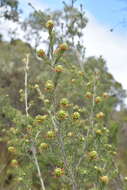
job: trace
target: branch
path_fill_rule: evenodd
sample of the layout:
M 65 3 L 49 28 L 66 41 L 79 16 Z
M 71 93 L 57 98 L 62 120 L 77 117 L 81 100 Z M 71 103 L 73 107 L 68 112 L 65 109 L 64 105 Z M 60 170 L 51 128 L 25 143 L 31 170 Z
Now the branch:
M 41 186 L 42 190 L 45 190 L 44 182 L 42 177 L 41 174 L 40 168 L 39 165 L 36 154 L 36 149 L 33 144 L 32 149 L 32 151 L 34 159 L 35 164 L 37 169 L 39 178 L 41 183 Z
M 24 59 L 25 66 L 24 71 L 25 69 L 25 108 L 26 116 L 28 117 L 29 116 L 28 112 L 29 108 L 28 103 L 28 77 L 29 63 L 29 54 L 27 54 L 26 57 L 25 61 Z
M 25 66 L 24 71 L 25 69 L 25 109 L 26 115 L 27 117 L 29 116 L 28 109 L 29 111 L 28 100 L 28 77 L 29 63 L 29 54 L 27 54 L 26 57 L 26 59 L 24 59 Z M 33 154 L 34 162 L 38 172 L 38 174 L 40 181 L 42 190 L 45 190 L 45 188 L 42 176 L 41 177 L 41 173 L 39 165 L 37 158 L 36 151 L 36 147 L 33 145 L 35 144 L 33 144 L 31 149 Z M 38 132 L 35 138 L 35 141 L 38 136 L 40 132 Z

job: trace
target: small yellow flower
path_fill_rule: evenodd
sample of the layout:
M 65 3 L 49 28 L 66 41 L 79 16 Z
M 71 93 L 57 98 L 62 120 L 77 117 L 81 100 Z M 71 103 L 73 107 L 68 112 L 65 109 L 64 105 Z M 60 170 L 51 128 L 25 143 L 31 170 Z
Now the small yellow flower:
M 48 90 L 53 90 L 54 89 L 54 85 L 52 81 L 50 80 L 48 80 L 45 85 L 45 88 Z
M 35 89 L 39 88 L 39 85 L 37 84 L 36 83 L 34 87 Z
M 16 134 L 18 131 L 19 130 L 13 127 L 11 127 L 10 130 L 11 133 Z
M 96 118 L 100 119 L 104 118 L 105 114 L 102 112 L 98 112 L 100 113 L 96 114 Z
M 47 137 L 50 138 L 54 138 L 56 136 L 55 132 L 51 130 L 52 131 L 48 131 L 47 133 Z
M 46 27 L 50 30 L 52 30 L 54 26 L 54 24 L 53 20 L 48 20 L 46 24 Z
M 57 65 L 54 69 L 54 71 L 60 73 L 64 71 L 64 69 L 62 65 Z
M 23 89 L 20 89 L 19 92 L 20 94 L 23 93 Z
M 35 118 L 35 120 L 39 123 L 40 123 L 44 122 L 47 118 L 49 116 L 45 115 L 37 115 Z
M 39 147 L 40 150 L 45 150 L 50 146 L 46 143 L 41 143 Z
M 78 71 L 78 74 L 81 76 L 85 75 L 84 74 L 84 72 L 80 71 Z
M 54 175 L 57 177 L 62 177 L 60 176 L 64 175 L 64 169 L 62 168 L 56 168 L 54 171 Z
M 71 81 L 73 84 L 76 80 L 77 79 L 72 79 Z
M 100 179 L 102 183 L 107 184 L 109 183 L 109 179 L 108 176 L 101 176 Z
M 18 167 L 18 161 L 15 159 L 12 160 L 10 165 L 13 167 Z
M 72 119 L 76 120 L 80 118 L 80 116 L 79 112 L 74 112 L 72 115 Z
M 12 153 L 15 153 L 16 151 L 15 147 L 11 146 L 9 148 L 8 146 L 8 151 Z
M 97 103 L 100 103 L 102 100 L 100 96 L 97 96 L 95 99 L 96 104 Z
M 92 93 L 91 92 L 87 92 L 85 96 L 87 98 L 92 98 Z
M 97 135 L 102 135 L 102 131 L 99 129 L 95 131 Z
M 101 95 L 105 98 L 108 98 L 109 96 L 109 94 L 105 92 Z
M 67 112 L 63 111 L 65 110 L 61 110 L 57 113 L 58 119 L 63 120 L 67 118 L 68 116 Z
M 74 135 L 74 133 L 73 132 L 70 132 L 66 135 L 69 137 L 73 137 Z
M 49 99 L 45 99 L 44 102 L 45 104 L 49 104 L 50 103 Z
M 41 49 L 37 51 L 37 56 L 41 58 L 42 58 L 46 55 L 43 49 Z
M 92 159 L 96 159 L 97 157 L 97 152 L 96 151 L 92 151 L 88 153 L 89 158 Z
M 17 179 L 16 177 L 16 181 L 20 182 L 24 180 L 23 179 L 22 177 L 18 177 Z
M 63 107 L 67 107 L 69 103 L 68 100 L 69 99 L 63 98 L 60 100 L 60 105 L 65 106 Z
M 64 44 L 60 44 L 59 49 L 60 51 L 64 51 L 68 50 L 68 46 L 67 43 L 62 43 Z

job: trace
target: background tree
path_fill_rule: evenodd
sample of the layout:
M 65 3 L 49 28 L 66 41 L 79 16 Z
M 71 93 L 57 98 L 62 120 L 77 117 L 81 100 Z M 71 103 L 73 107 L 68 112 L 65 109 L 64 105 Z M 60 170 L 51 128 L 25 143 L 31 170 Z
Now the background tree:
M 0 108 L 1 146 L 3 150 L 1 156 L 1 188 L 6 188 L 15 189 L 19 188 L 26 189 L 32 188 L 37 189 L 41 188 L 34 161 L 31 148 L 33 141 L 36 147 L 39 164 L 46 187 L 46 189 L 74 189 L 78 188 L 83 189 L 85 183 L 85 189 L 98 188 L 110 188 L 111 183 L 106 187 L 101 187 L 103 186 L 98 176 L 104 176 L 108 174 L 114 189 L 121 188 L 121 177 L 119 173 L 119 169 L 114 165 L 116 161 L 116 143 L 118 143 L 118 131 L 122 125 L 119 118 L 124 105 L 123 101 L 125 96 L 125 92 L 122 87 L 113 77 L 108 71 L 105 61 L 102 57 L 97 58 L 93 57 L 84 59 L 85 53 L 85 49 L 82 43 L 82 35 L 87 22 L 82 6 L 81 5 L 79 10 L 74 7 L 74 0 L 68 6 L 64 1 L 64 8 L 63 12 L 59 11 L 51 12 L 41 12 L 34 11 L 25 23 L 26 27 L 31 27 L 33 31 L 28 37 L 33 39 L 33 32 L 37 36 L 41 30 L 49 36 L 45 42 L 45 50 L 35 51 L 41 39 L 33 49 L 30 44 L 25 43 L 18 39 L 14 39 L 10 42 L 1 41 L 0 58 L 1 56 L 0 65 L 0 92 L 2 95 L 0 99 Z M 25 116 L 24 91 L 24 58 L 26 54 L 30 54 L 28 74 L 28 91 L 29 117 Z M 115 110 L 120 105 L 120 111 Z M 113 174 L 111 168 L 116 168 Z M 105 183 L 109 183 L 107 178 L 100 178 L 107 180 Z M 2 158 L 8 156 L 7 160 Z M 98 119 L 102 116 L 102 120 Z M 99 171 L 100 167 L 103 170 Z

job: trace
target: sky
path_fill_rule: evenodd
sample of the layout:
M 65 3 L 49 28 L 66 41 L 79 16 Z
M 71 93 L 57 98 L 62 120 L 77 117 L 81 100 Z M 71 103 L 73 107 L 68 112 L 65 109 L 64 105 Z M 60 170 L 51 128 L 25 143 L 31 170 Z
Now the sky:
M 76 5 L 83 4 L 85 10 L 89 11 L 92 15 L 96 17 L 96 19 L 100 21 L 102 24 L 106 24 L 111 26 L 112 27 L 114 26 L 123 31 L 126 30 L 125 27 L 126 24 L 127 26 L 127 23 L 125 23 L 125 19 L 127 18 L 127 0 L 77 0 Z M 27 3 L 27 2 L 31 2 L 35 7 L 40 9 L 42 8 L 46 8 L 57 9 L 62 8 L 62 1 L 64 0 L 45 0 L 47 1 L 41 0 L 19 0 L 23 7 L 25 3 L 25 7 Z M 66 0 L 64 1 L 68 2 L 71 0 Z M 120 22 L 122 22 L 121 26 L 120 23 Z M 118 26 L 119 24 L 119 28 Z
M 105 60 L 106 60 L 109 71 L 110 72 L 112 73 L 116 80 L 122 84 L 125 90 L 126 89 L 127 91 L 127 0 L 78 0 L 76 4 L 78 6 L 82 3 L 85 8 L 87 17 L 88 17 L 89 21 L 86 28 L 84 32 L 84 44 L 86 48 L 86 56 L 98 56 L 102 55 Z M 34 7 L 38 10 L 40 9 L 43 10 L 47 8 L 56 9 L 61 9 L 62 7 L 62 0 L 45 0 L 47 1 L 41 0 L 19 0 L 20 4 L 20 6 L 24 11 L 24 17 L 26 17 L 32 9 L 28 6 L 28 2 L 31 2 Z M 110 28 L 114 28 L 114 32 L 110 32 Z M 66 0 L 67 3 L 70 0 Z M 5 26 L 5 30 L 6 28 L 8 26 Z M 5 24 L 3 25 L 7 25 L 9 24 Z M 0 28 L 1 30 L 1 25 Z M 4 26 L 3 29 L 4 31 Z

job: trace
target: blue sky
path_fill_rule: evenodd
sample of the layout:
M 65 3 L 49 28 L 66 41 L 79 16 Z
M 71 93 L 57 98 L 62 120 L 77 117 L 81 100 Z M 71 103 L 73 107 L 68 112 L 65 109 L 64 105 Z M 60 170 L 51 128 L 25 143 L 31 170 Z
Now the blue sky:
M 118 0 L 85 0 L 86 4 L 86 9 L 87 9 L 99 20 L 103 23 L 111 24 L 115 24 L 122 20 L 125 16 L 125 12 L 121 10 L 127 5 L 124 1 Z
M 115 79 L 123 85 L 124 89 L 127 89 L 127 25 L 126 27 L 122 25 L 118 25 L 112 33 L 109 29 L 120 23 L 124 17 L 127 23 L 127 0 L 78 0 L 77 6 L 82 3 L 84 5 L 86 12 L 89 21 L 84 32 L 84 38 L 83 36 L 84 45 L 86 48 L 86 57 L 93 56 L 98 57 L 102 55 L 106 62 L 109 70 L 113 75 Z M 24 11 L 23 17 L 25 17 L 33 10 L 28 6 L 28 2 L 31 2 L 38 11 L 39 9 L 44 10 L 47 8 L 56 9 L 62 8 L 62 0 L 19 0 L 20 6 Z M 4 35 L 6 40 L 8 37 L 8 32 L 11 29 L 17 31 L 17 38 L 24 40 L 24 34 L 29 31 L 24 32 L 14 23 L 7 21 L 1 20 L 0 30 Z M 31 40 L 31 45 L 33 45 L 35 39 L 33 38 L 33 43 Z M 43 44 L 38 48 L 45 48 Z M 43 38 L 46 39 L 47 37 L 43 34 Z M 126 11 L 122 10 L 126 8 Z M 127 99 L 126 102 L 127 105 Z M 70 0 L 65 0 L 68 1 Z
M 127 89 L 127 73 L 126 75 L 127 67 L 127 25 L 126 27 L 122 25 L 118 25 L 113 32 L 110 32 L 110 29 L 119 23 L 123 20 L 124 17 L 127 22 L 127 0 L 78 0 L 77 6 L 81 3 L 84 5 L 89 21 L 86 28 L 84 32 L 84 45 L 86 48 L 86 57 L 90 56 L 94 56 L 98 57 L 98 56 L 102 55 L 104 59 L 105 59 L 109 70 L 113 75 L 117 81 L 121 83 L 126 91 Z M 28 6 L 28 2 L 31 2 L 33 5 L 37 10 L 41 9 L 43 10 L 47 8 L 56 9 L 62 8 L 62 0 L 18 0 L 21 4 L 21 6 L 24 10 L 25 14 L 24 13 L 25 16 L 29 14 L 29 13 L 32 9 Z M 11 24 L 7 23 L 3 23 L 2 29 L 4 33 Z M 21 32 L 19 29 L 19 34 L 21 37 Z M 126 12 L 122 10 L 126 8 Z M 0 28 L 1 30 L 1 26 L 0 24 Z
M 127 29 L 127 25 L 126 21 L 125 23 L 123 22 L 127 20 L 127 0 L 77 0 L 77 5 L 82 3 L 87 11 L 88 11 L 93 14 L 92 15 L 96 17 L 96 18 L 99 22 L 108 26 L 112 28 L 113 27 L 115 27 L 116 30 L 120 32 L 126 33 Z M 35 7 L 37 3 L 39 8 L 39 5 L 41 5 L 45 8 L 57 9 L 62 8 L 62 0 L 45 0 L 47 1 L 41 0 L 30 0 L 33 4 Z M 27 3 L 29 0 L 19 0 L 21 4 L 21 7 L 25 9 L 25 7 L 27 11 L 25 11 L 25 13 L 27 12 L 28 13 L 30 9 L 28 8 Z M 69 2 L 69 0 L 66 0 L 66 2 Z M 121 24 L 119 23 L 122 22 Z M 126 8 L 126 12 L 125 10 Z M 41 6 L 40 7 L 41 9 Z

